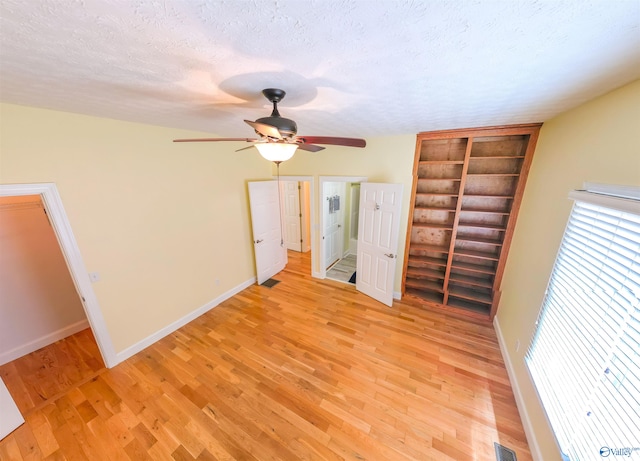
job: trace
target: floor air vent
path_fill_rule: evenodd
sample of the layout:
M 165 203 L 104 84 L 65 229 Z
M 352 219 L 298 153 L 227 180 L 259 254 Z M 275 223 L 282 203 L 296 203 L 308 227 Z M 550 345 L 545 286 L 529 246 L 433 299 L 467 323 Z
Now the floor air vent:
M 263 286 L 265 286 L 269 288 L 271 288 L 277 284 L 281 282 L 280 281 L 275 279 L 269 278 L 271 279 L 268 279 L 260 285 Z
M 497 461 L 517 461 L 516 454 L 514 451 L 499 444 L 494 441 L 494 446 L 495 448 Z

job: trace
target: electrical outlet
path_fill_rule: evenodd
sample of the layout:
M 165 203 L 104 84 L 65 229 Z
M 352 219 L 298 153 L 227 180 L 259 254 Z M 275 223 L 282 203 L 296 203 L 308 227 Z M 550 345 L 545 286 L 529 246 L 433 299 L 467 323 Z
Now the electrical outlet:
M 91 281 L 92 282 L 96 282 L 100 281 L 100 274 L 97 272 L 91 272 L 93 273 L 89 273 L 89 277 Z

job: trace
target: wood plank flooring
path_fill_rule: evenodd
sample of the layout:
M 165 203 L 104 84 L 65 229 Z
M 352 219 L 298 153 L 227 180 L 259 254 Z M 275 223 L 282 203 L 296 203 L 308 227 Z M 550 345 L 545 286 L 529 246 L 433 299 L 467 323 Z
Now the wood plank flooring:
M 43 380 L 57 377 L 39 377 L 19 359 L 0 368 L 3 378 L 11 373 L 7 386 L 25 413 L 26 423 L 0 442 L 0 460 L 382 460 L 495 460 L 494 440 L 515 450 L 519 461 L 531 459 L 492 325 L 406 302 L 395 302 L 391 309 L 361 294 L 350 284 L 310 278 L 309 254 L 290 252 L 288 268 L 275 277 L 282 282 L 271 288 L 254 285 L 116 367 L 105 370 L 83 354 L 78 354 L 81 371 L 75 382 L 49 388 Z
M 70 389 L 96 376 L 105 367 L 90 328 L 24 356 L 19 359 L 0 366 L 0 375 L 10 391 L 16 404 L 23 415 L 43 406 L 46 402 L 66 392 Z

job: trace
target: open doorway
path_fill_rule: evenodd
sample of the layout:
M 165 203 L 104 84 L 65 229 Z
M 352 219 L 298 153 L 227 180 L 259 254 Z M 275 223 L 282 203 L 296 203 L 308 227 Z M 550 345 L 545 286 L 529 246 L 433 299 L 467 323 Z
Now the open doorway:
M 326 277 L 330 279 L 353 284 L 356 283 L 357 252 L 358 240 L 359 199 L 360 182 L 337 183 L 324 183 L 329 190 L 337 189 L 341 194 L 333 197 L 328 193 L 326 201 L 329 206 L 326 216 L 329 217 L 324 222 L 331 221 L 333 216 L 339 220 L 342 231 L 339 235 L 338 251 L 327 251 L 329 257 L 325 259 L 326 269 Z M 337 207 L 344 207 L 344 211 L 336 209 L 336 196 L 338 200 Z M 332 240 L 325 241 L 325 247 L 330 247 Z M 343 204 L 339 203 L 344 198 Z
M 315 191 L 315 182 L 313 176 L 280 176 L 280 183 L 281 217 L 283 224 L 283 238 L 286 244 L 289 255 L 297 253 L 301 253 L 299 260 L 304 262 L 300 267 L 306 272 L 317 278 L 316 266 L 318 263 L 317 252 L 315 248 L 316 234 Z
M 89 324 L 81 302 L 68 270 L 61 250 L 47 216 L 40 195 L 26 195 L 0 197 L 0 291 L 3 297 L 0 328 L 0 366 L 88 328 Z
M 84 304 L 85 299 L 77 288 L 68 263 L 68 254 L 75 242 L 69 228 L 54 185 L 0 185 L 0 288 L 3 298 L 0 314 L 3 320 L 0 324 L 0 391 L 3 407 L 10 413 L 0 429 L 3 437 L 18 427 L 24 420 L 23 416 L 65 390 L 104 369 L 106 362 L 91 328 Z
M 0 185 L 0 197 L 10 197 L 39 196 L 57 241 L 76 292 L 82 303 L 83 309 L 104 363 L 109 368 L 117 365 L 117 358 L 101 312 L 86 269 L 59 195 L 56 186 L 50 182 L 42 184 L 30 184 Z
M 336 183 L 345 190 L 344 195 L 341 199 L 341 204 L 347 204 L 348 210 L 343 209 L 345 218 L 340 228 L 344 233 L 342 238 L 343 246 L 339 253 L 341 259 L 350 254 L 355 258 L 357 251 L 357 246 L 359 202 L 359 183 L 367 181 L 367 177 L 361 176 L 319 176 L 318 190 L 316 190 L 316 182 L 313 176 L 290 176 L 283 175 L 279 178 L 283 184 L 287 182 L 297 182 L 303 191 L 308 191 L 304 196 L 301 207 L 307 207 L 309 216 L 309 223 L 310 233 L 309 244 L 311 255 L 311 276 L 323 279 L 327 277 L 327 269 L 325 252 L 327 251 L 325 244 L 327 240 L 324 230 L 324 208 L 327 202 L 326 197 L 323 197 L 324 183 Z M 285 219 L 283 210 L 283 223 Z
M 348 283 L 355 283 L 355 268 L 357 264 L 357 245 L 359 210 L 359 191 L 361 182 L 366 181 L 367 177 L 320 177 L 320 227 L 322 231 L 321 246 L 321 267 L 324 277 Z

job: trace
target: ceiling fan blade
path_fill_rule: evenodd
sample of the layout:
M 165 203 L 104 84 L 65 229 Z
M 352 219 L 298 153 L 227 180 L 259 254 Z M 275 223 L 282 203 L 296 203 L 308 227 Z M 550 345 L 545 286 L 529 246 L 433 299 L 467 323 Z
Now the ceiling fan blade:
M 298 149 L 311 152 L 317 152 L 326 148 L 324 147 L 312 144 L 301 143 L 299 144 L 298 145 Z
M 282 136 L 280 132 L 277 127 L 270 125 L 258 122 L 248 121 L 250 120 L 243 120 L 248 124 L 261 135 L 271 137 L 271 138 L 282 139 Z
M 246 138 L 194 138 L 192 139 L 174 139 L 173 142 L 207 142 L 228 141 L 237 141 L 254 142 L 258 139 Z
M 366 146 L 366 140 L 357 138 L 334 137 L 312 136 L 297 136 L 297 140 L 305 144 L 309 143 L 314 144 L 322 144 L 337 145 L 351 147 L 358 147 L 362 148 Z
M 246 150 L 251 149 L 255 146 L 253 145 L 250 146 L 242 148 L 236 150 L 235 152 L 238 152 Z

